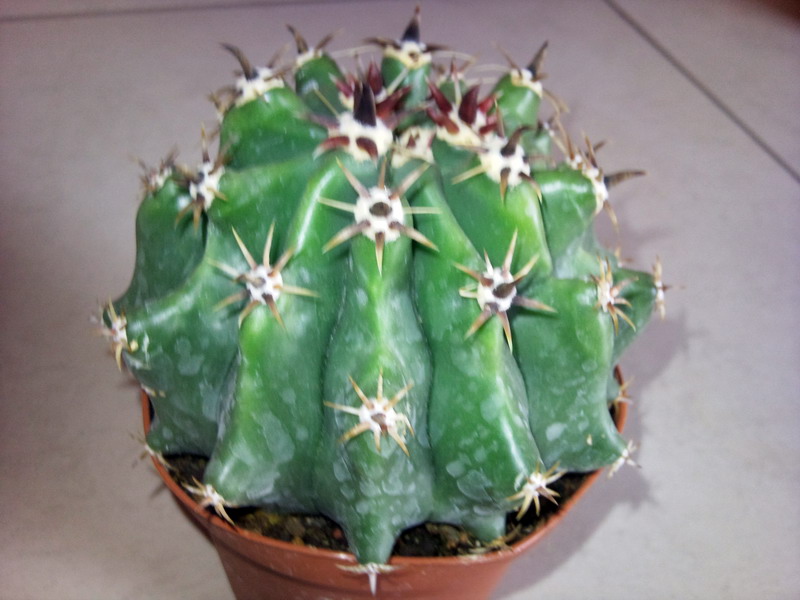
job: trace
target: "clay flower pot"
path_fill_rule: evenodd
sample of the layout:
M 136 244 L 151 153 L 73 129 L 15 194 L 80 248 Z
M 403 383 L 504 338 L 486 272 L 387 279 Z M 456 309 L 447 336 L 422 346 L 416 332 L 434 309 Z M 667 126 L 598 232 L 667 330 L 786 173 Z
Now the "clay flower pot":
M 558 524 L 570 509 L 597 479 L 599 471 L 590 474 L 577 490 L 560 504 L 559 509 L 541 527 L 508 548 L 489 553 L 454 557 L 392 557 L 389 563 L 390 570 L 376 575 L 354 571 L 347 567 L 357 567 L 353 554 L 291 544 L 235 528 L 212 512 L 199 506 L 170 475 L 166 468 L 154 458 L 155 468 L 170 491 L 201 528 L 205 529 L 216 547 L 237 600 L 348 600 L 376 598 L 390 600 L 486 600 L 512 562 L 530 549 Z M 627 415 L 627 404 L 620 403 L 614 418 L 618 429 L 622 431 Z M 150 403 L 143 392 L 142 401 L 145 432 L 150 428 Z

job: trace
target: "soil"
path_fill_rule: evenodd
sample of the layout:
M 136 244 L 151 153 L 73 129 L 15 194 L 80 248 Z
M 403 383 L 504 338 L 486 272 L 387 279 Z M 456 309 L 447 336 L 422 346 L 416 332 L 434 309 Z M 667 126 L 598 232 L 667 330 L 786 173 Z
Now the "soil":
M 392 554 L 399 556 L 454 556 L 490 552 L 506 547 L 540 527 L 558 510 L 558 506 L 544 499 L 539 516 L 532 507 L 519 521 L 516 517 L 516 511 L 506 514 L 506 536 L 501 540 L 488 544 L 481 542 L 461 527 L 442 523 L 427 523 L 405 530 L 398 539 Z M 260 508 L 227 508 L 227 513 L 237 527 L 262 535 L 297 544 L 338 551 L 348 551 L 348 544 L 342 529 L 333 521 L 322 515 L 290 514 L 273 512 Z M 204 457 L 183 454 L 165 457 L 173 477 L 184 489 L 201 481 L 207 461 Z M 577 490 L 589 474 L 566 474 L 548 486 L 559 494 L 559 501 L 563 502 Z

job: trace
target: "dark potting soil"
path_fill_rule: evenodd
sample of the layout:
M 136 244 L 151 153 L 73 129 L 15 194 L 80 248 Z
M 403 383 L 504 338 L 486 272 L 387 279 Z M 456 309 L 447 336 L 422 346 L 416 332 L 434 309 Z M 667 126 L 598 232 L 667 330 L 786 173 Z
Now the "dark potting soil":
M 442 523 L 427 523 L 413 527 L 403 532 L 395 544 L 393 554 L 400 556 L 452 556 L 490 552 L 503 548 L 526 536 L 546 523 L 560 507 L 542 498 L 540 514 L 537 516 L 533 505 L 519 521 L 516 517 L 516 511 L 506 514 L 506 536 L 500 541 L 490 544 L 483 543 L 461 527 Z M 322 515 L 313 515 L 271 512 L 261 508 L 226 508 L 227 513 L 236 526 L 259 534 L 292 543 L 337 551 L 348 551 L 348 545 L 342 529 L 333 521 Z M 165 457 L 174 479 L 185 489 L 201 481 L 207 461 L 204 457 L 182 454 Z M 566 474 L 548 486 L 559 494 L 558 501 L 563 504 L 583 483 L 589 474 Z

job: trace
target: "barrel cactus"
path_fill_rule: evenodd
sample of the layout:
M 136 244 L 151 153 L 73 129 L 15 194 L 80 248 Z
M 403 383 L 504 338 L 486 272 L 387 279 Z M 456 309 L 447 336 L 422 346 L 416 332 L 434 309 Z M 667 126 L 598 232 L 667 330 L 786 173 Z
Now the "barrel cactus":
M 143 176 L 145 192 L 136 222 L 136 267 L 128 291 L 103 308 L 104 329 L 114 353 L 147 392 L 155 414 L 147 445 L 162 461 L 179 452 L 209 457 L 204 477 L 192 490 L 200 503 L 226 517 L 229 507 L 264 506 L 274 510 L 325 514 L 339 523 L 362 569 L 374 575 L 387 563 L 399 531 L 427 520 L 459 524 L 486 542 L 503 536 L 507 514 L 539 509 L 541 501 L 558 501 L 551 484 L 563 474 L 631 463 L 631 445 L 616 431 L 608 407 L 622 395 L 612 373 L 617 360 L 662 301 L 664 287 L 657 273 L 630 270 L 596 240 L 592 221 L 608 205 L 608 188 L 634 172 L 604 173 L 589 142 L 580 149 L 569 140 L 555 112 L 547 121 L 540 121 L 542 48 L 526 68 L 513 63 L 485 95 L 449 49 L 420 41 L 418 10 L 399 39 L 370 38 L 381 59 L 345 72 L 325 50 L 330 37 L 312 47 L 291 27 L 298 51 L 292 63 L 255 67 L 236 46 L 224 46 L 239 62 L 238 80 L 212 97 L 220 118 L 217 153 L 204 142 L 202 160 L 195 170 L 177 166 L 174 154 Z

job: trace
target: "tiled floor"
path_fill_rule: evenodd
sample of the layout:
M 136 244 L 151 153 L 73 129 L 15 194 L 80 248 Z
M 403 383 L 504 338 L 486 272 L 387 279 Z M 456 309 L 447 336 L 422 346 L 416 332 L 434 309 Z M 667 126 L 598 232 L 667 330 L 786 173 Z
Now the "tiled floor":
M 650 175 L 620 188 L 613 202 L 621 221 L 624 254 L 645 267 L 660 253 L 668 281 L 680 287 L 669 295 L 669 320 L 651 326 L 622 366 L 633 377 L 634 407 L 628 434 L 641 443 L 641 470 L 630 469 L 598 485 L 555 533 L 511 569 L 495 598 L 795 598 L 800 596 L 800 436 L 800 312 L 800 77 L 800 19 L 790 3 L 750 0 L 559 2 L 524 0 L 496 2 L 427 0 L 422 7 L 424 38 L 469 50 L 488 62 L 502 61 L 491 42 L 498 41 L 514 56 L 528 57 L 544 39 L 550 39 L 547 85 L 570 103 L 569 128 L 609 142 L 601 157 L 608 169 L 643 167 Z M 283 23 L 296 23 L 312 41 L 341 26 L 337 49 L 359 42 L 365 32 L 393 37 L 403 29 L 413 2 L 240 2 L 220 0 L 6 1 L 0 5 L 0 406 L 0 598 L 12 600 L 230 599 L 231 595 L 213 548 L 183 517 L 145 463 L 138 462 L 136 389 L 113 366 L 86 319 L 99 301 L 124 289 L 132 266 L 138 169 L 131 155 L 154 162 L 176 143 L 189 163 L 199 158 L 199 124 L 215 117 L 204 95 L 228 81 L 233 66 L 217 42 L 234 41 L 255 56 L 289 40 Z

